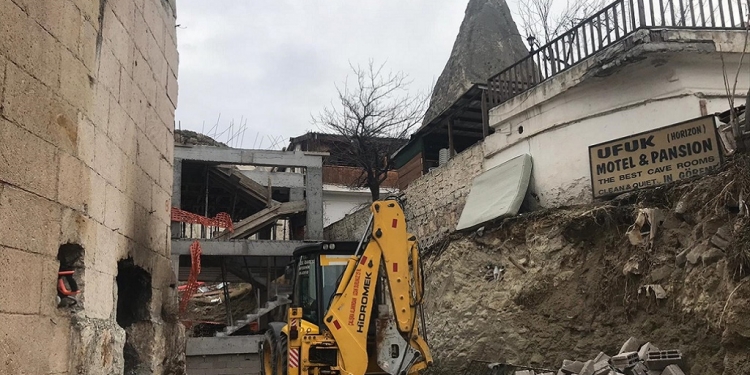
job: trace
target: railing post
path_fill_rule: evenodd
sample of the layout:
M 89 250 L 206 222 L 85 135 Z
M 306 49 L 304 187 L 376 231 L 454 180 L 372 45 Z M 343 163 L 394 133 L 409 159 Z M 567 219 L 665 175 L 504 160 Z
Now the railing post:
M 638 8 L 639 16 L 638 15 L 639 25 L 636 27 L 633 28 L 636 29 L 639 27 L 643 27 L 646 26 L 646 22 L 645 9 L 644 0 L 636 0 Z

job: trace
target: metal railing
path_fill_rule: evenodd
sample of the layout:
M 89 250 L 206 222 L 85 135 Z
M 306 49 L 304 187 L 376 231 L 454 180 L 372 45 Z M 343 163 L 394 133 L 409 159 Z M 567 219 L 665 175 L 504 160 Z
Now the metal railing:
M 512 65 L 488 80 L 488 100 L 491 107 L 498 105 L 536 86 L 542 82 L 564 71 L 605 48 L 622 40 L 637 30 L 654 28 L 689 29 L 744 29 L 746 10 L 743 6 L 743 0 L 617 0 L 543 46 L 531 50 L 528 56 Z

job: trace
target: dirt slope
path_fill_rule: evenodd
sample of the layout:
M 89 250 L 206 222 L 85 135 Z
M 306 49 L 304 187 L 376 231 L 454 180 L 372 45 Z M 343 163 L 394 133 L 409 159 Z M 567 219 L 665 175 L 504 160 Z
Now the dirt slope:
M 739 213 L 738 198 L 750 193 L 750 162 L 744 157 L 733 161 L 719 174 L 690 182 L 633 194 L 599 205 L 536 212 L 507 220 L 485 230 L 481 237 L 475 233 L 456 237 L 440 248 L 430 250 L 426 261 L 427 287 L 426 307 L 429 338 L 436 360 L 435 373 L 456 373 L 474 359 L 558 368 L 563 359 L 591 359 L 602 350 L 613 356 L 630 336 L 653 342 L 662 349 L 681 349 L 687 360 L 689 374 L 750 374 L 750 271 L 750 229 L 748 217 Z M 660 208 L 664 214 L 662 223 L 658 226 L 653 244 L 632 245 L 626 235 L 640 208 Z M 659 299 L 640 287 L 650 284 L 663 286 L 667 299 Z M 506 269 L 500 281 L 486 280 L 487 269 L 495 266 Z M 511 257 L 522 267 L 514 266 Z

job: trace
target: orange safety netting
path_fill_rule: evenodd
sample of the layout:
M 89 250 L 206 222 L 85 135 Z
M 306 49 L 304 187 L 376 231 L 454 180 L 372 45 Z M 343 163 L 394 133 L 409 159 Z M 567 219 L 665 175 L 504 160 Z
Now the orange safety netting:
M 193 224 L 200 224 L 206 226 L 213 226 L 226 228 L 231 232 L 233 232 L 233 224 L 230 215 L 226 213 L 219 213 L 213 218 L 209 218 L 172 207 L 171 214 L 171 220 L 175 222 L 181 222 Z
M 226 213 L 219 213 L 213 218 L 209 218 L 178 209 L 173 207 L 171 213 L 171 220 L 175 222 L 181 222 L 193 224 L 200 224 L 206 226 L 213 226 L 225 228 L 233 233 L 233 224 L 230 216 Z M 199 241 L 197 240 L 190 245 L 191 265 L 191 269 L 187 284 L 186 284 L 180 300 L 180 313 L 184 313 L 191 298 L 196 292 L 199 285 L 197 279 L 201 269 L 201 249 Z
M 197 278 L 201 269 L 200 259 L 201 255 L 201 248 L 199 243 L 196 239 L 190 246 L 191 264 L 191 269 L 186 287 L 180 300 L 180 313 L 184 313 L 190 300 L 197 290 L 198 286 Z

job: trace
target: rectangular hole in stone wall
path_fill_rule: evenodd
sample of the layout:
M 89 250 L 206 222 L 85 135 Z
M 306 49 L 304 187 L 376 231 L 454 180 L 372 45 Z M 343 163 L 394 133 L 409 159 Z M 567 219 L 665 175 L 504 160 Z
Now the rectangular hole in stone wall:
M 83 289 L 84 259 L 84 248 L 78 244 L 69 243 L 60 246 L 57 257 L 59 264 L 57 283 L 57 304 L 59 308 L 70 308 L 78 305 L 77 297 Z
M 152 295 L 152 285 L 151 274 L 142 268 L 135 265 L 132 259 L 128 258 L 118 262 L 118 274 L 116 279 L 117 283 L 118 293 L 116 318 L 118 325 L 126 330 L 126 340 L 123 351 L 124 359 L 124 374 L 139 374 L 143 360 L 141 354 L 134 343 L 136 339 L 131 333 L 133 325 L 139 322 L 150 320 L 150 306 Z

